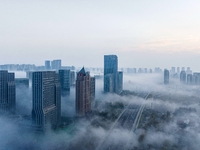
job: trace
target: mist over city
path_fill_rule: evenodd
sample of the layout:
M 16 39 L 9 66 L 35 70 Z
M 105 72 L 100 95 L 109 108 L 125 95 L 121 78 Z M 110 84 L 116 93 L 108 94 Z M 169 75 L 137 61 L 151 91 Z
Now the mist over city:
M 200 144 L 200 58 L 200 27 L 199 8 L 200 2 L 196 0 L 189 1 L 185 0 L 165 0 L 161 1 L 155 0 L 97 1 L 45 1 L 18 0 L 20 1 L 0 1 L 0 87 L 0 150 L 7 150 L 142 150 L 199 150 Z

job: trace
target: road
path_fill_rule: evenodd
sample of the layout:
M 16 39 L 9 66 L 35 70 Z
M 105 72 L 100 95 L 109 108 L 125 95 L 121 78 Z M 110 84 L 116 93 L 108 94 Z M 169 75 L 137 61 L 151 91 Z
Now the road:
M 103 141 L 101 143 L 96 149 L 97 150 L 110 150 L 123 149 L 123 146 L 125 145 L 116 144 L 118 145 L 109 145 L 109 139 L 108 141 L 110 135 L 113 131 L 115 129 L 124 129 L 132 131 L 135 131 L 138 127 L 141 117 L 143 111 L 145 106 L 145 103 L 141 104 L 142 105 L 138 105 L 130 103 L 129 103 L 122 113 L 120 114 L 118 118 L 113 125 L 110 130 L 107 134 Z M 136 96 L 143 98 L 143 99 L 147 99 L 149 95 L 149 93 L 141 93 Z

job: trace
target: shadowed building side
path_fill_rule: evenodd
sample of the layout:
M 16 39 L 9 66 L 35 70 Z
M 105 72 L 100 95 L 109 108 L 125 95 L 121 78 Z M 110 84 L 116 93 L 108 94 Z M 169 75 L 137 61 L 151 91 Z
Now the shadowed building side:
M 15 113 L 16 105 L 16 97 L 15 80 L 15 74 L 13 73 L 8 73 L 8 71 L 7 70 L 3 70 L 1 71 L 0 72 L 0 109 L 1 113 L 9 113 L 13 114 Z
M 61 92 L 63 96 L 68 95 L 70 92 L 70 85 L 71 85 L 70 81 L 71 75 L 70 70 L 65 70 L 61 69 L 63 70 L 59 70 L 59 75 L 61 88 Z
M 96 91 L 95 86 L 95 77 L 90 77 L 90 91 L 91 101 L 92 109 L 95 104 L 95 89 Z

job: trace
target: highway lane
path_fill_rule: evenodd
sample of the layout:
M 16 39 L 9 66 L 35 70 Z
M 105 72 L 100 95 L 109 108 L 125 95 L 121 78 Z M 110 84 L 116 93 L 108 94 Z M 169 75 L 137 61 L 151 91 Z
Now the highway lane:
M 143 111 L 145 106 L 145 103 L 141 104 L 143 105 L 138 105 L 130 103 L 129 103 L 122 113 L 120 115 L 110 130 L 107 135 L 101 143 L 96 149 L 97 150 L 110 150 L 123 149 L 124 144 L 111 145 L 109 144 L 109 140 L 106 140 L 110 138 L 109 135 L 112 133 L 113 129 L 123 129 L 133 131 L 135 131 L 138 127 L 141 117 Z M 136 96 L 143 98 L 143 99 L 147 99 L 149 95 L 149 93 L 141 93 Z

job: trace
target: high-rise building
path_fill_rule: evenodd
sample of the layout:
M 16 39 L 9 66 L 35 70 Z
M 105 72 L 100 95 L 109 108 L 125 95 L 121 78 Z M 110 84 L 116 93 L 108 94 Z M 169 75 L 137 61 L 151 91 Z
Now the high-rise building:
M 118 80 L 119 82 L 118 77 L 118 59 L 116 55 L 104 55 L 104 92 L 113 92 L 119 94 L 120 91 L 118 85 L 119 87 Z M 123 82 L 123 76 L 120 76 L 122 80 Z M 119 83 L 122 84 L 119 86 L 123 87 L 121 85 L 123 84 Z
M 59 70 L 59 74 L 61 87 L 62 95 L 65 95 L 70 93 L 70 76 L 71 78 L 70 70 Z
M 0 111 L 1 115 L 3 113 L 15 113 L 16 105 L 16 97 L 15 80 L 15 74 L 13 73 L 8 73 L 8 71 L 6 70 L 1 70 L 0 73 Z
M 169 70 L 165 69 L 164 72 L 164 84 L 169 84 Z
M 76 114 L 81 117 L 84 116 L 91 111 L 91 94 L 92 96 L 91 89 L 91 78 L 89 72 L 85 72 L 84 66 L 77 74 L 76 85 Z M 92 81 L 93 83 L 93 78 Z
M 46 60 L 45 63 L 45 70 L 50 70 L 51 68 L 50 60 Z
M 53 70 L 57 70 L 61 69 L 61 60 L 54 60 L 52 61 L 51 62 L 51 67 Z
M 49 125 L 53 128 L 60 125 L 61 117 L 61 89 L 59 79 L 59 75 L 54 71 L 41 71 L 39 72 L 33 72 L 32 75 L 32 102 L 33 106 L 32 109 L 32 122 L 35 127 L 40 130 L 45 131 L 46 129 Z
M 186 83 L 186 72 L 185 71 L 181 71 L 180 76 L 180 82 L 182 83 Z

